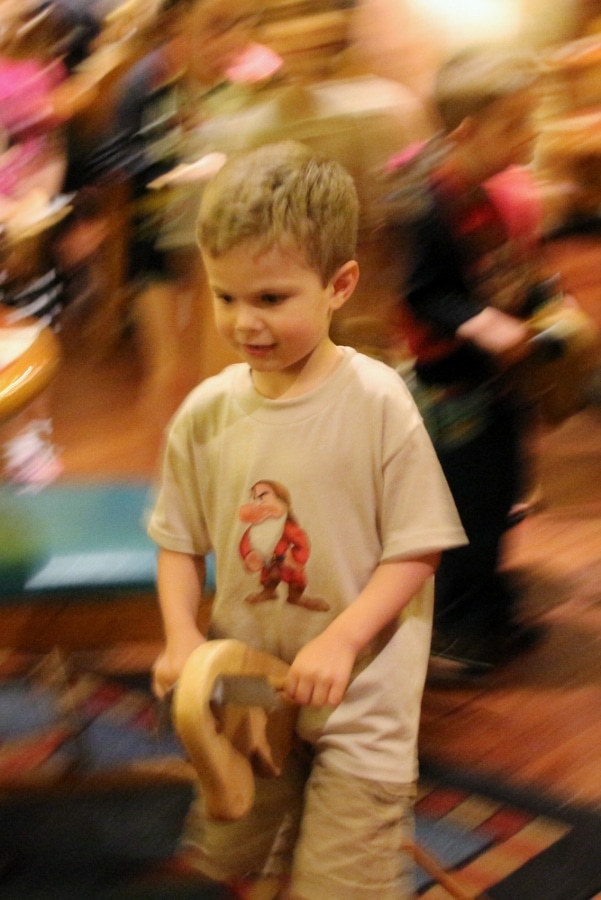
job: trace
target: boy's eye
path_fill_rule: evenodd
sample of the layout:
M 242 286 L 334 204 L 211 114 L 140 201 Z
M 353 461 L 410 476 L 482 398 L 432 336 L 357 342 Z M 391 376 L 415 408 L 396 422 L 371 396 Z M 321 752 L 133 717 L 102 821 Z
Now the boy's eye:
M 215 298 L 225 304 L 231 304 L 233 301 L 233 296 L 225 293 L 215 292 Z
M 261 302 L 269 305 L 273 305 L 278 303 L 282 301 L 283 297 L 281 295 L 270 293 L 266 293 L 261 295 Z

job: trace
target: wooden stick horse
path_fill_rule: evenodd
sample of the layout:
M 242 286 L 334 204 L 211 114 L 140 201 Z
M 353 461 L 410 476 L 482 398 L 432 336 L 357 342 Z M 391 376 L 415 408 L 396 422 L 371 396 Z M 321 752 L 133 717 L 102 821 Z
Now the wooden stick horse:
M 290 702 L 272 711 L 257 707 L 245 707 L 226 704 L 217 706 L 211 701 L 216 680 L 225 675 L 265 676 L 277 688 L 282 688 L 289 668 L 286 663 L 266 652 L 257 650 L 236 639 L 209 640 L 192 653 L 182 673 L 175 692 L 173 709 L 174 725 L 197 773 L 209 815 L 215 819 L 235 820 L 245 815 L 252 807 L 255 793 L 255 776 L 277 777 L 291 747 L 299 708 Z M 402 848 L 457 900 L 473 900 L 475 895 L 469 892 L 422 847 L 410 842 Z

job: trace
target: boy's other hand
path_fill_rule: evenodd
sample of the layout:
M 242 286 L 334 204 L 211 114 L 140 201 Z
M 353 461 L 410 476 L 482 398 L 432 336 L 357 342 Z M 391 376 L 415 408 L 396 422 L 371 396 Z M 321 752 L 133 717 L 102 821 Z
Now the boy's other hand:
M 349 682 L 356 655 L 354 649 L 343 644 L 338 637 L 335 641 L 326 631 L 307 644 L 299 651 L 290 668 L 285 685 L 286 694 L 297 704 L 315 707 L 336 706 L 341 702 Z
M 178 680 L 186 662 L 193 651 L 207 640 L 200 632 L 194 632 L 187 636 L 183 641 L 179 641 L 177 645 L 167 645 L 159 655 L 152 668 L 152 688 L 154 693 L 159 699 L 163 698 Z

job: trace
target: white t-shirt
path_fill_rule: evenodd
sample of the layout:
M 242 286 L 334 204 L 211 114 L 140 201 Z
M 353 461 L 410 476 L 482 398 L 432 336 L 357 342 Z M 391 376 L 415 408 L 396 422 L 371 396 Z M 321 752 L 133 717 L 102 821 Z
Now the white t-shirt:
M 217 589 L 212 615 L 210 637 L 240 639 L 291 662 L 300 648 L 324 629 L 359 593 L 381 561 L 407 558 L 465 543 L 465 537 L 441 469 L 412 397 L 396 371 L 347 347 L 343 359 L 331 376 L 310 392 L 290 400 L 269 400 L 256 393 L 246 364 L 234 365 L 202 383 L 189 395 L 176 415 L 169 432 L 158 499 L 149 524 L 149 534 L 162 548 L 199 555 L 215 552 Z M 429 652 L 432 610 L 432 585 L 428 585 L 405 609 L 400 620 L 361 663 L 341 705 L 332 711 L 303 710 L 299 723 L 300 735 L 312 741 L 339 768 L 361 777 L 401 782 L 412 781 L 417 775 L 416 750 L 420 706 Z M 312 608 L 288 602 L 288 595 L 310 599 Z M 273 598 L 250 602 L 263 594 Z

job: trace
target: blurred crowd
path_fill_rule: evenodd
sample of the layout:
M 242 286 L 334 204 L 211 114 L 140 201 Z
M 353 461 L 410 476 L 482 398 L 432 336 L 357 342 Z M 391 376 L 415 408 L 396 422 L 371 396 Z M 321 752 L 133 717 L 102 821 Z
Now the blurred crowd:
M 65 343 L 95 360 L 107 356 L 127 329 L 134 330 L 145 377 L 141 398 L 150 417 L 177 381 L 179 346 L 203 282 L 195 240 L 195 216 L 203 185 L 228 154 L 272 140 L 295 137 L 334 157 L 349 169 L 357 184 L 363 215 L 360 250 L 362 284 L 343 322 L 335 323 L 337 338 L 387 358 L 392 349 L 385 313 L 396 304 L 406 272 L 403 243 L 378 230 L 380 175 L 389 157 L 431 136 L 440 127 L 428 104 L 429 80 L 444 51 L 433 23 L 406 18 L 405 4 L 379 0 L 287 4 L 241 0 L 0 0 L 0 298 L 13 323 L 31 315 L 70 337 Z M 60 473 L 60 453 L 53 446 L 48 394 L 12 423 L 4 441 L 4 474 L 26 486 L 41 487 Z M 576 28 L 585 31 L 598 13 L 590 2 L 582 7 Z
M 313 13 L 283 22 L 278 8 L 248 0 L 127 0 L 121 3 L 84 0 L 2 0 L 0 7 L 0 249 L 2 304 L 10 308 L 10 322 L 33 316 L 74 339 L 68 342 L 92 358 L 107 355 L 127 328 L 135 329 L 146 377 L 143 394 L 150 415 L 177 375 L 178 344 L 202 277 L 195 245 L 194 222 L 202 184 L 230 152 L 288 136 L 305 140 L 338 157 L 357 179 L 368 217 L 369 180 L 388 155 L 413 140 L 426 137 L 429 129 L 420 101 L 400 83 L 367 77 L 351 51 L 351 3 L 314 4 Z M 5 476 L 30 487 L 39 488 L 60 474 L 60 455 L 52 443 L 48 395 L 11 424 L 9 439 L 4 440 Z M 385 273 L 378 264 L 376 275 L 384 285 Z
M 210 107 L 231 87 L 267 79 L 281 64 L 278 56 L 250 42 L 253 16 L 243 3 L 208 2 L 196 4 L 186 1 L 109 3 L 84 0 L 3 0 L 0 6 L 0 243 L 1 299 L 10 325 L 34 317 L 46 326 L 74 336 L 70 343 L 93 357 L 106 354 L 135 316 L 146 344 L 141 354 L 151 371 L 164 360 L 174 363 L 173 335 L 163 325 L 178 277 L 168 251 L 158 248 L 164 220 L 172 216 L 169 188 L 153 190 L 148 186 L 174 169 L 186 154 L 185 139 L 210 113 Z M 53 443 L 48 392 L 4 429 L 4 475 L 27 489 L 39 489 L 61 472 L 60 453 Z

